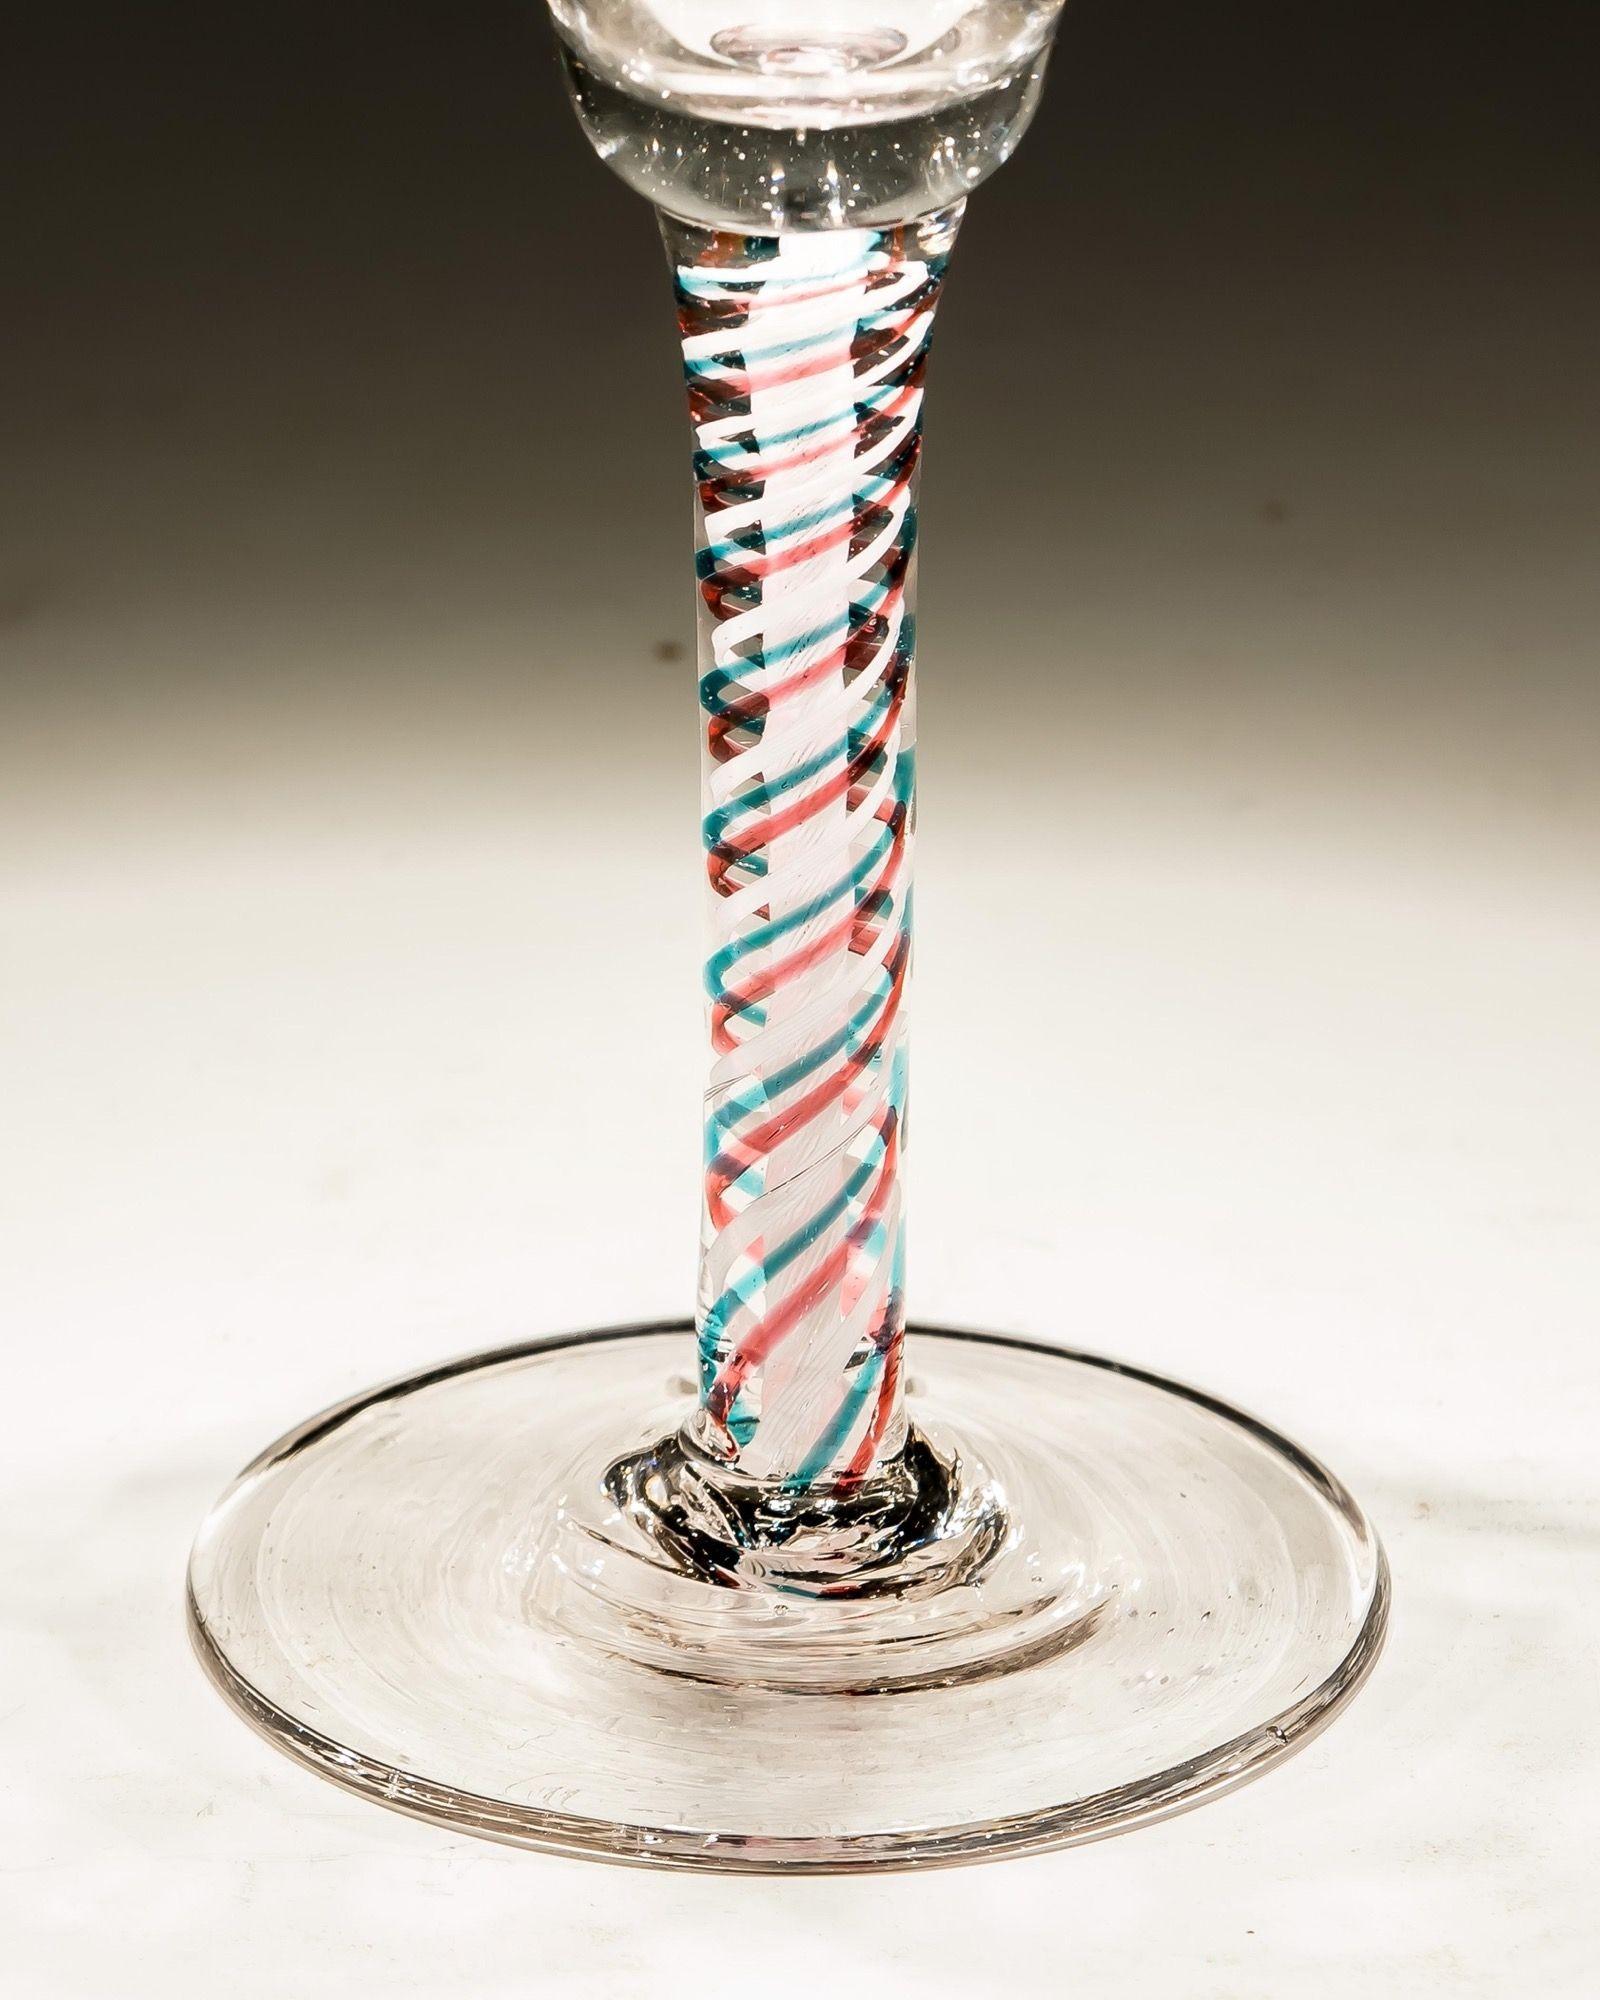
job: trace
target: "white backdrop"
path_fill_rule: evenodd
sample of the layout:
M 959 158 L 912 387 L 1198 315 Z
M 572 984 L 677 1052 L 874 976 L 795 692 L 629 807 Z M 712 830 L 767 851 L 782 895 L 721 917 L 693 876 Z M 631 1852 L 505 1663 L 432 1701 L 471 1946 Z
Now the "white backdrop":
M 1087 1850 L 950 1874 L 830 1882 L 693 1880 L 544 1859 L 454 1839 L 350 1800 L 276 1758 L 227 1714 L 186 1654 L 179 1600 L 187 1538 L 218 1488 L 265 1441 L 324 1402 L 427 1360 L 551 1329 L 686 1309 L 692 1272 L 699 1068 L 693 723 L 683 663 L 641 676 L 615 736 L 625 778 L 598 826 L 563 754 L 579 714 L 513 703 L 504 733 L 434 660 L 445 641 L 394 622 L 385 701 L 363 675 L 194 705 L 152 694 L 126 713 L 57 696 L 21 713 L 7 810 L 4 1201 L 11 1416 L 4 1467 L 4 1899 L 14 1991 L 27 1996 L 620 1995 L 665 1978 L 708 1999 L 768 1991 L 1328 1997 L 1584 1992 L 1595 1961 L 1595 1467 L 1597 800 L 1570 682 L 1463 647 L 1459 702 L 1402 677 L 1333 713 L 1316 680 L 1239 669 L 1167 683 L 1154 645 L 1089 706 L 1015 733 L 1001 809 L 986 798 L 1001 753 L 943 663 L 983 656 L 981 614 L 932 593 L 916 1015 L 914 1297 L 924 1316 L 1053 1334 L 1187 1377 L 1258 1410 L 1328 1458 L 1374 1512 L 1397 1572 L 1391 1648 L 1351 1713 L 1287 1769 L 1181 1820 Z M 199 605 L 66 627 L 61 648 L 283 650 L 301 634 Z M 536 645 L 596 686 L 607 660 L 574 614 L 553 612 Z M 631 858 L 609 909 L 587 887 L 599 841 Z M 451 658 L 527 640 L 466 632 Z

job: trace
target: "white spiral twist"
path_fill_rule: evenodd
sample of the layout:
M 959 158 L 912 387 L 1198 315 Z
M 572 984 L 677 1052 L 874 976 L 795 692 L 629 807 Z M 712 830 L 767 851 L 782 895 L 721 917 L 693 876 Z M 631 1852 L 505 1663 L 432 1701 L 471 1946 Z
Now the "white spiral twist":
M 954 215 L 902 229 L 831 231 L 752 239 L 672 227 L 700 479 L 706 840 L 714 933 L 707 974 L 715 1055 L 708 1095 L 701 1290 L 702 1442 L 753 1476 L 803 1487 L 856 1480 L 899 1441 L 904 1268 L 901 1182 L 913 796 L 910 579 L 924 360 Z

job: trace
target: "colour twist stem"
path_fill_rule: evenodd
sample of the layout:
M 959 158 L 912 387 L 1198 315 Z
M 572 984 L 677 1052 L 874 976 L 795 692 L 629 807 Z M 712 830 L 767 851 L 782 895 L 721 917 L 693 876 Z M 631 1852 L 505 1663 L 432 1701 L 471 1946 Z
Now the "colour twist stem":
M 901 1178 L 907 1095 L 906 1000 L 912 921 L 914 568 L 923 383 L 933 320 L 958 208 L 904 226 L 759 235 L 710 231 L 666 218 L 695 441 L 705 844 L 712 927 L 706 971 L 712 1062 L 706 1105 L 699 1316 L 700 1400 L 689 1441 L 749 1478 L 798 1491 L 856 1486 L 904 1442 L 905 1206 Z

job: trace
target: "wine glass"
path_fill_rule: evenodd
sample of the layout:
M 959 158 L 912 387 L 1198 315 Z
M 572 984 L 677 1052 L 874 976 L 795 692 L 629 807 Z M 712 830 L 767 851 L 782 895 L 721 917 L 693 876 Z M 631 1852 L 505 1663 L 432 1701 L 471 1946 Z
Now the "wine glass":
M 1038 101 L 1058 0 L 551 0 L 571 100 L 599 156 L 658 208 L 674 284 L 694 446 L 709 1038 L 698 1314 L 688 1322 L 580 1332 L 471 1357 L 359 1396 L 280 1441 L 241 1475 L 203 1528 L 191 1566 L 190 1619 L 203 1660 L 225 1694 L 283 1749 L 354 1790 L 425 1818 L 538 1847 L 695 1867 L 837 1869 L 983 1857 L 1092 1837 L 1191 1805 L 1281 1760 L 1354 1693 L 1380 1648 L 1389 1597 L 1382 1550 L 1350 1494 L 1296 1445 L 1209 1395 L 1046 1339 L 906 1325 L 905 1150 L 913 828 L 916 497 L 929 338 L 966 198 L 1010 156 Z M 1016 1107 L 995 1101 L 996 1152 Z

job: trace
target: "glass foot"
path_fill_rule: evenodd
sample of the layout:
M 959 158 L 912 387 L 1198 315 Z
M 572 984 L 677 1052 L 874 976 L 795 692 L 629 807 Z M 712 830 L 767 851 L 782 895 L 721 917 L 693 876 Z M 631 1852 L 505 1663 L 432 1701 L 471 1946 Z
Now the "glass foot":
M 1307 1740 L 1355 1692 L 1378 1654 L 1388 1613 L 1387 1570 L 1375 1535 L 1344 1487 L 1291 1443 L 1215 1398 L 1107 1361 L 1004 1335 L 912 1328 L 906 1445 L 871 1483 L 826 1493 L 739 1492 L 694 1450 L 687 1322 L 568 1335 L 460 1361 L 360 1396 L 291 1433 L 244 1471 L 204 1525 L 190 1567 L 190 1619 L 202 1661 L 227 1699 L 277 1746 L 352 1791 L 456 1829 L 566 1853 L 736 1870 L 837 1870 L 978 1858 L 1081 1841 L 1174 1812 L 1257 1775 Z

